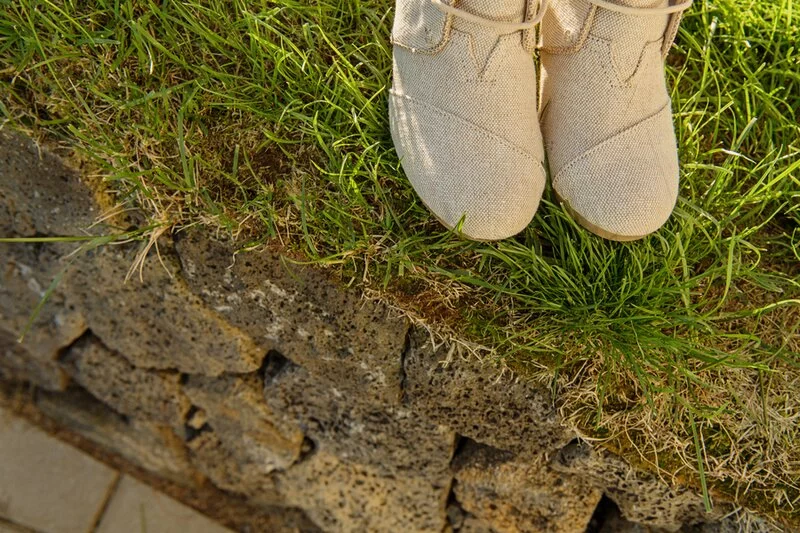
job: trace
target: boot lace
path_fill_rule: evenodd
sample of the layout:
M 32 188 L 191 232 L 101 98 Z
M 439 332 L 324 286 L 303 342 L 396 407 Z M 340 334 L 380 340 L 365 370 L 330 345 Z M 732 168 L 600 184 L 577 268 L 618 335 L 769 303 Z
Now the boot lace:
M 478 24 L 505 33 L 511 33 L 519 31 L 526 31 L 533 30 L 542 20 L 549 5 L 549 0 L 541 0 L 537 14 L 532 20 L 516 23 L 491 20 L 468 12 L 445 3 L 441 0 L 430 0 L 432 4 L 444 13 L 456 16 L 464 20 Z
M 430 0 L 432 4 L 444 13 L 456 16 L 470 22 L 476 23 L 489 28 L 508 33 L 533 30 L 542 21 L 549 6 L 549 0 L 541 0 L 537 14 L 532 20 L 516 23 L 491 20 L 474 14 L 445 3 L 441 0 Z M 649 8 L 628 6 L 619 4 L 606 0 L 588 0 L 590 3 L 608 10 L 628 15 L 639 16 L 648 16 L 674 14 L 688 10 L 693 4 L 693 0 L 688 0 L 674 5 L 658 8 Z
M 693 5 L 693 0 L 689 0 L 681 3 L 665 7 L 657 8 L 635 7 L 617 4 L 606 0 L 588 0 L 590 3 L 608 10 L 628 15 L 639 16 L 647 16 L 672 14 L 688 10 Z

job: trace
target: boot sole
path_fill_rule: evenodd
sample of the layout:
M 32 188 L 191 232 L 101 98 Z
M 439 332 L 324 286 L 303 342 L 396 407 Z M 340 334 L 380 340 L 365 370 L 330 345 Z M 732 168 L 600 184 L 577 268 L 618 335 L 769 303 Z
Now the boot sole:
M 556 192 L 555 192 L 557 200 L 565 206 L 568 212 L 580 225 L 594 234 L 608 240 L 619 242 L 633 242 L 644 238 L 648 235 L 633 236 L 617 234 L 604 229 L 590 222 L 573 208 L 572 209 L 571 205 Z

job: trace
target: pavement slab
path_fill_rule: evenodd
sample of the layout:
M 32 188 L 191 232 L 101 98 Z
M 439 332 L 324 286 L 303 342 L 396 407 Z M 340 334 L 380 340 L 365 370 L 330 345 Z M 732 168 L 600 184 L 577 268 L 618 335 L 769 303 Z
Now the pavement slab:
M 129 476 L 124 476 L 116 490 L 105 512 L 96 533 L 140 533 L 144 531 L 148 533 L 232 533 L 232 532 L 191 508 L 176 501 Z
M 12 523 L 46 533 L 72 533 L 89 531 L 95 522 L 118 475 L 116 471 L 60 441 L 22 419 L 0 408 L 0 517 Z

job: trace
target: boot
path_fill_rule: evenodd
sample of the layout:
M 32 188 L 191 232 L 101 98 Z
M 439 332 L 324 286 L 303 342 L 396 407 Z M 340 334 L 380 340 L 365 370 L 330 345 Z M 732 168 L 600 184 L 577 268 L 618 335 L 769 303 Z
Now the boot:
M 608 239 L 627 241 L 639 239 L 657 230 L 668 220 L 677 200 L 679 184 L 679 166 L 670 99 L 665 83 L 664 60 L 677 32 L 682 12 L 690 6 L 692 1 L 673 6 L 669 0 L 552 0 L 541 24 L 541 123 L 554 190 L 579 222 L 590 231 Z
M 532 53 L 536 46 L 535 27 L 539 21 L 536 0 L 397 0 L 392 39 L 394 50 L 393 86 L 390 92 L 389 107 L 392 137 L 405 172 L 422 201 L 447 228 L 458 228 L 466 238 L 486 241 L 503 239 L 515 235 L 528 225 L 537 209 L 545 183 L 544 153 L 537 112 L 536 69 Z

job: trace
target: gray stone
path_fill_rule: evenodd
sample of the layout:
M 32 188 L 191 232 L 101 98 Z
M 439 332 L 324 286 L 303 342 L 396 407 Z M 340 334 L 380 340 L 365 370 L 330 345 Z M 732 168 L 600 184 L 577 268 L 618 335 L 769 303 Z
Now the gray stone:
M 62 390 L 68 381 L 56 362 L 61 351 L 83 335 L 87 327 L 83 316 L 74 308 L 67 305 L 60 290 L 53 291 L 26 332 L 28 323 L 51 283 L 63 268 L 63 256 L 72 246 L 26 244 L 0 244 L 0 349 L 7 355 L 0 359 L 0 366 L 14 379 L 28 381 L 50 390 Z M 22 344 L 16 341 L 25 333 Z
M 455 445 L 455 434 L 449 428 L 432 423 L 404 407 L 374 405 L 369 399 L 332 387 L 303 368 L 285 360 L 278 353 L 271 352 L 267 362 L 264 397 L 283 427 L 299 427 L 323 450 L 347 462 L 369 465 L 385 475 L 414 473 L 444 485 L 450 477 L 449 464 Z
M 653 475 L 637 471 L 623 459 L 605 450 L 595 449 L 585 442 L 577 441 L 565 447 L 553 459 L 551 466 L 558 471 L 578 475 L 594 481 L 603 488 L 606 495 L 617 504 L 624 519 L 634 523 L 676 532 L 683 526 L 717 521 L 730 511 L 731 507 L 725 504 L 717 504 L 711 513 L 706 513 L 702 497 L 693 491 L 683 488 L 673 488 Z
M 8 380 L 27 382 L 49 390 L 64 390 L 68 383 L 68 377 L 55 360 L 48 358 L 36 357 L 23 346 L 17 342 L 17 338 L 0 328 L 0 376 Z
M 455 474 L 454 492 L 463 509 L 482 520 L 498 533 L 511 533 L 520 531 L 548 533 L 568 533 L 585 531 L 602 496 L 602 491 L 596 486 L 572 475 L 555 472 L 542 462 L 521 461 L 512 454 L 467 440 L 452 463 Z
M 182 431 L 190 406 L 190 402 L 181 389 L 179 372 L 140 369 L 130 364 L 125 358 L 109 349 L 93 336 L 89 336 L 82 339 L 70 348 L 63 360 L 68 371 L 74 380 L 95 396 L 118 412 L 140 420 L 171 426 L 178 432 Z
M 248 461 L 246 457 L 236 457 L 225 447 L 223 443 L 213 430 L 207 430 L 199 433 L 188 441 L 191 464 L 209 479 L 213 485 L 221 489 L 246 496 L 251 503 L 264 506 L 285 505 L 283 496 L 278 492 L 275 481 L 272 475 L 273 469 L 268 468 L 256 461 Z
M 531 458 L 539 457 L 556 451 L 572 439 L 572 434 L 561 426 L 548 392 L 529 383 L 501 374 L 492 366 L 482 366 L 479 362 L 452 354 L 447 344 L 434 348 L 427 332 L 418 327 L 410 334 L 409 347 L 405 359 L 405 402 L 411 409 L 476 441 Z
M 330 533 L 363 531 L 442 532 L 447 523 L 445 506 L 450 487 L 431 484 L 427 479 L 411 476 L 382 476 L 372 467 L 342 462 L 337 458 L 320 450 L 286 471 L 275 474 L 278 490 L 286 499 L 288 503 L 304 509 L 310 518 L 323 530 Z
M 43 414 L 57 422 L 62 426 L 94 443 L 103 449 L 120 456 L 146 470 L 184 485 L 194 484 L 194 473 L 189 464 L 183 443 L 169 427 L 132 419 L 127 420 L 81 389 L 71 388 L 65 392 L 55 393 L 39 391 L 36 396 L 36 404 Z
M 191 376 L 185 385 L 185 391 L 194 405 L 204 410 L 206 422 L 214 431 L 226 449 L 237 462 L 257 465 L 260 472 L 267 474 L 277 469 L 286 469 L 299 458 L 305 437 L 299 427 L 283 424 L 277 429 L 275 425 L 276 416 L 264 400 L 261 383 L 256 375 L 243 376 L 224 376 L 217 378 Z
M 217 376 L 225 372 L 250 372 L 258 369 L 266 353 L 238 328 L 232 326 L 190 292 L 180 276 L 176 260 L 171 252 L 169 241 L 160 241 L 158 258 L 154 252 L 146 259 L 139 280 L 139 269 L 126 284 L 125 279 L 136 258 L 139 246 L 123 245 L 108 246 L 87 253 L 72 266 L 62 282 L 67 304 L 81 310 L 90 329 L 109 348 L 124 355 L 131 363 L 140 368 L 173 369 L 183 372 Z
M 0 235 L 8 237 L 29 237 L 37 235 L 60 236 L 85 235 L 89 233 L 97 234 L 102 230 L 90 228 L 100 213 L 93 200 L 91 190 L 83 183 L 80 175 L 63 164 L 62 160 L 29 138 L 0 129 Z
M 255 338 L 265 350 L 275 349 L 313 374 L 344 390 L 359 395 L 368 395 L 384 403 L 397 404 L 401 396 L 402 369 L 401 360 L 408 324 L 403 318 L 392 318 L 386 306 L 363 300 L 358 293 L 343 290 L 318 271 L 293 263 L 290 259 L 271 252 L 241 254 L 234 258 L 235 247 L 214 241 L 196 231 L 180 235 L 176 245 L 186 280 L 194 292 L 229 321 Z

